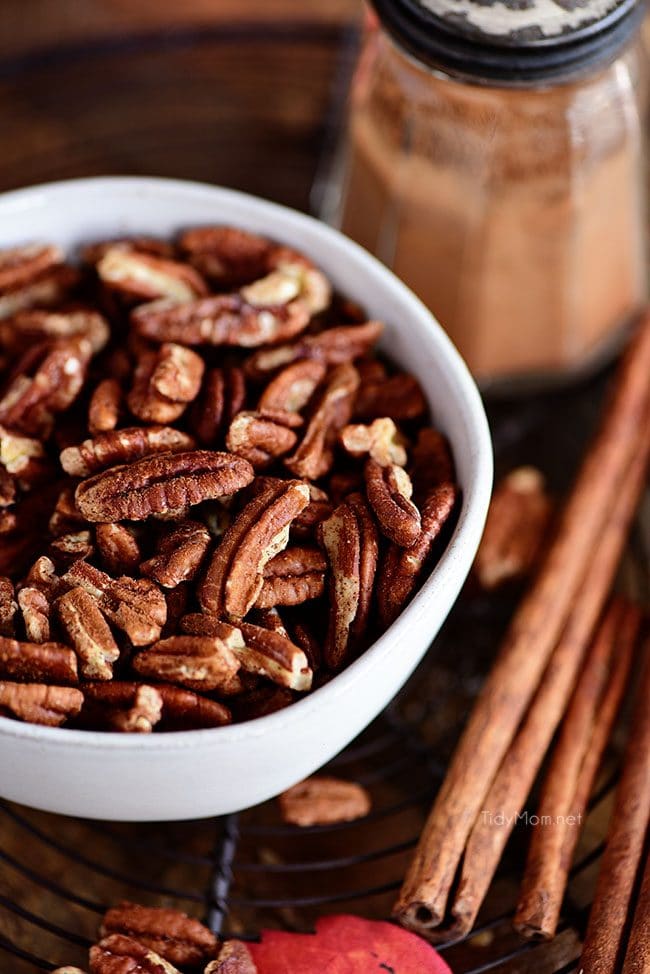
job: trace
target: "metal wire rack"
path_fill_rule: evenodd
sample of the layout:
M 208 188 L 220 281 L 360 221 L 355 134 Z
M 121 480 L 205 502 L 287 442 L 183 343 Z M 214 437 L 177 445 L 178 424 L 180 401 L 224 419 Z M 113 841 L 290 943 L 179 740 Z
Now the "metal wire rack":
M 123 825 L 62 818 L 0 802 L 0 971 L 21 974 L 48 971 L 63 963 L 84 965 L 86 948 L 95 940 L 100 917 L 107 906 L 125 898 L 145 903 L 176 906 L 203 919 L 217 932 L 253 938 L 265 926 L 309 931 L 319 913 L 348 912 L 375 918 L 387 917 L 425 816 L 443 774 L 446 760 L 514 605 L 512 596 L 486 600 L 469 589 L 460 601 L 426 659 L 403 692 L 370 728 L 330 764 L 336 774 L 364 783 L 373 795 L 373 812 L 360 823 L 298 830 L 283 824 L 273 801 L 236 816 L 182 823 Z M 325 53 L 335 67 L 322 75 L 329 87 L 327 121 L 288 137 L 290 145 L 282 151 L 292 178 L 291 191 L 279 183 L 275 196 L 305 206 L 324 146 L 329 149 L 339 116 L 354 41 L 330 27 L 274 31 L 256 25 L 218 32 L 199 32 L 178 38 L 149 37 L 141 44 L 118 42 L 92 52 L 93 59 L 119 58 L 121 72 L 137 71 L 141 86 L 146 60 L 165 50 L 179 86 L 185 74 L 187 49 L 197 48 L 204 57 L 216 51 L 215 70 L 227 69 L 255 51 L 277 49 L 286 84 L 310 85 Z M 466 942 L 440 947 L 456 974 L 535 972 L 539 974 L 567 974 L 574 970 L 600 855 L 616 774 L 615 747 L 593 798 L 564 908 L 560 934 L 551 945 L 523 943 L 509 927 L 526 843 L 525 829 L 516 829 L 475 931 Z M 556 492 L 565 489 L 596 414 L 606 376 L 600 375 L 573 390 L 490 406 L 498 471 L 529 461 L 543 468 Z M 32 158 L 24 180 L 123 168 L 163 171 L 149 162 L 158 152 L 156 137 L 131 130 L 129 148 L 137 164 L 126 165 L 112 144 L 105 152 L 81 105 L 82 130 L 61 172 L 40 171 Z M 49 111 L 64 112 L 66 87 L 78 89 L 74 50 L 0 67 L 0 99 L 14 105 L 16 85 L 27 102 L 33 76 Z M 206 158 L 223 159 L 219 133 L 208 147 L 204 129 L 192 143 L 180 174 L 221 181 L 259 192 L 257 166 L 253 174 L 242 168 L 236 151 L 231 169 L 209 173 L 201 169 Z M 646 599 L 650 544 L 647 531 L 636 532 L 621 578 L 626 589 Z M 300 45 L 309 49 L 310 76 L 305 78 L 300 60 L 293 75 L 283 59 Z M 87 100 L 103 92 L 106 60 L 89 80 Z M 43 77 L 58 76 L 62 82 L 42 92 Z M 0 183 L 13 179 L 0 167 Z

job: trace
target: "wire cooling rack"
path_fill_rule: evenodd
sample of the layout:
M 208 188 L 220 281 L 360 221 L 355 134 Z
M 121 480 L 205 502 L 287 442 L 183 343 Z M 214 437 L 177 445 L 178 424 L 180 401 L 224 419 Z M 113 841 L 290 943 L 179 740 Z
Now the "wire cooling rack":
M 512 595 L 486 601 L 469 587 L 409 685 L 371 727 L 329 765 L 334 774 L 364 783 L 373 795 L 373 812 L 360 823 L 298 830 L 282 824 L 275 802 L 223 818 L 181 823 L 123 825 L 63 818 L 0 802 L 0 972 L 31 974 L 65 964 L 83 965 L 105 907 L 125 898 L 148 904 L 175 906 L 203 919 L 217 932 L 252 938 L 265 927 L 309 931 L 319 915 L 340 911 L 386 919 L 451 749 L 514 606 Z M 32 56 L 0 65 L 0 112 L 15 124 L 10 153 L 0 160 L 0 189 L 28 181 L 106 171 L 137 171 L 211 179 L 306 207 L 311 188 L 333 144 L 354 49 L 354 34 L 331 27 L 253 24 L 170 35 L 165 32 Z M 575 969 L 616 779 L 616 749 L 614 745 L 593 798 L 563 911 L 560 933 L 549 946 L 521 942 L 510 926 L 526 844 L 526 828 L 517 826 L 472 938 L 440 949 L 455 973 L 568 974 Z M 606 376 L 600 375 L 573 390 L 489 406 L 498 472 L 526 462 L 539 465 L 558 494 L 566 488 L 596 415 Z M 650 542 L 639 526 L 621 573 L 623 587 L 646 601 Z M 258 117 L 258 105 L 265 105 L 269 73 L 282 88 L 274 102 L 290 105 L 282 120 Z M 42 141 L 61 138 L 48 157 L 33 153 L 32 132 L 45 120 Z M 169 153 L 169 126 L 173 124 L 177 140 Z M 189 115 L 183 107 L 185 97 L 193 103 Z M 160 95 L 160 63 L 166 66 Z

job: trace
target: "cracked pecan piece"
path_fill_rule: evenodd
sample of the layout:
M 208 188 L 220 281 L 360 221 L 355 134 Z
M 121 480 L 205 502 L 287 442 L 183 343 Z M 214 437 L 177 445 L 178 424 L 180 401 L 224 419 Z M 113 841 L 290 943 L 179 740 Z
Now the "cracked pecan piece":
M 255 603 L 256 608 L 269 609 L 279 605 L 296 605 L 321 596 L 324 590 L 325 571 L 327 567 L 326 560 L 317 548 L 301 547 L 296 546 L 286 548 L 267 563 L 263 571 L 264 582 Z
M 191 449 L 194 445 L 192 438 L 187 434 L 172 427 L 154 425 L 145 427 L 132 427 L 100 433 L 76 446 L 67 447 L 60 453 L 60 461 L 63 468 L 71 477 L 86 477 L 106 468 L 162 453 L 186 451 Z
M 426 566 L 427 561 L 437 538 L 453 511 L 458 494 L 457 488 L 453 484 L 445 483 L 433 489 L 422 506 L 420 535 L 411 547 L 404 548 L 394 544 L 390 546 L 379 569 L 377 583 L 377 603 L 381 622 L 386 627 L 394 621 L 410 599 Z
M 330 616 L 323 654 L 326 665 L 333 670 L 340 668 L 365 635 L 367 626 L 378 556 L 378 537 L 376 527 L 365 499 L 359 494 L 350 494 L 319 527 L 320 539 L 329 563 Z
M 258 410 L 260 411 L 242 411 L 233 418 L 226 436 L 226 446 L 229 451 L 248 460 L 256 470 L 263 469 L 273 463 L 275 459 L 289 452 L 297 443 L 297 434 L 293 431 L 304 423 L 298 413 L 280 411 Z
M 372 459 L 368 459 L 365 464 L 364 471 L 367 497 L 379 524 L 381 532 L 394 543 L 402 547 L 408 547 L 417 541 L 421 528 L 421 519 L 420 512 L 410 499 L 412 495 L 412 485 L 409 477 L 404 468 L 394 463 L 382 466 Z
M 56 610 L 60 624 L 66 636 L 74 648 L 78 658 L 81 674 L 86 680 L 110 680 L 113 676 L 113 664 L 118 660 L 120 652 L 108 624 L 93 597 L 81 587 L 75 587 L 57 599 Z
M 141 573 L 152 579 L 165 588 L 174 588 L 183 582 L 194 579 L 207 552 L 211 539 L 208 529 L 201 523 L 189 520 L 176 525 L 159 540 L 157 554 L 141 565 Z
M 111 468 L 84 481 L 77 488 L 75 497 L 78 509 L 91 522 L 105 522 L 119 520 L 143 520 L 155 514 L 183 511 L 189 507 L 210 499 L 232 494 L 252 481 L 254 476 L 253 467 L 245 460 L 226 453 L 197 450 L 146 457 L 130 464 Z
M 150 423 L 171 423 L 178 419 L 199 393 L 204 370 L 204 362 L 198 354 L 180 344 L 165 341 L 157 350 L 145 349 L 140 355 L 134 372 L 133 383 L 127 397 L 127 403 L 130 410 L 138 419 Z
M 5 428 L 0 426 L 0 462 L 7 471 L 23 489 L 29 489 L 49 475 L 51 468 L 42 443 L 36 439 L 19 435 Z
M 46 343 L 34 346 L 22 357 L 0 401 L 0 423 L 27 436 L 48 436 L 52 429 L 55 415 L 65 410 L 74 402 L 82 388 L 92 351 L 91 343 L 83 337 Z
M 102 282 L 113 290 L 130 300 L 147 301 L 162 298 L 175 302 L 186 302 L 207 294 L 208 288 L 199 273 L 191 266 L 146 252 L 115 246 L 107 249 L 96 263 L 96 270 Z
M 8 472 L 5 467 L 0 465 L 0 508 L 5 508 L 9 507 L 15 502 L 16 496 L 16 485 L 14 479 Z
M 281 369 L 295 362 L 306 359 L 316 360 L 330 366 L 347 363 L 367 354 L 382 333 L 383 325 L 376 321 L 370 321 L 360 325 L 339 326 L 327 329 L 315 335 L 308 335 L 295 342 L 258 350 L 247 359 L 244 368 L 246 375 L 252 379 L 262 381 Z
M 13 717 L 24 722 L 52 726 L 60 726 L 68 719 L 76 716 L 80 711 L 83 701 L 83 695 L 80 690 L 70 687 L 45 685 L 41 683 L 15 683 L 2 680 L 0 684 L 0 715 Z
M 92 532 L 87 529 L 75 532 L 61 535 L 51 543 L 48 550 L 54 560 L 60 565 L 67 565 L 79 559 L 90 558 L 94 553 L 95 549 Z
M 225 436 L 225 432 L 236 414 L 240 412 L 244 404 L 246 396 L 246 388 L 244 375 L 242 369 L 238 367 L 211 368 L 206 372 L 201 391 L 191 410 L 190 417 L 190 426 L 199 443 L 205 446 L 213 446 Z
M 163 594 L 155 584 L 147 579 L 135 579 L 125 576 L 114 579 L 105 573 L 84 561 L 78 561 L 72 565 L 62 579 L 71 586 L 80 587 L 93 597 L 98 607 L 110 622 L 126 633 L 134 646 L 145 646 L 159 639 L 162 628 L 166 621 L 167 609 L 166 602 Z
M 77 662 L 74 652 L 66 646 L 53 642 L 36 643 L 0 637 L 0 678 L 23 682 L 35 682 L 53 684 L 77 684 L 78 680 Z
M 109 574 L 114 576 L 134 574 L 140 566 L 142 559 L 139 543 L 133 531 L 123 524 L 112 522 L 97 524 L 95 530 L 96 543 L 103 566 Z
M 112 934 L 121 934 L 133 938 L 145 947 L 152 950 L 171 963 L 179 967 L 203 965 L 216 955 L 217 940 L 213 933 L 199 921 L 175 909 L 143 906 L 127 901 L 123 901 L 104 914 L 99 935 L 105 937 Z
M 244 643 L 239 632 L 233 626 L 225 638 L 217 636 L 174 636 L 157 642 L 135 656 L 132 661 L 133 669 L 141 675 L 185 687 L 191 690 L 218 691 L 228 684 L 236 675 L 240 665 L 235 650 L 235 643 Z
M 77 509 L 74 500 L 74 486 L 67 485 L 58 493 L 48 524 L 50 535 L 56 538 L 76 531 L 85 529 L 88 524 Z
M 98 944 L 91 947 L 89 952 L 90 974 L 181 974 L 176 967 L 157 953 L 135 939 L 121 934 L 112 934 L 102 939 Z
M 32 643 L 47 643 L 50 639 L 50 604 L 44 592 L 38 588 L 26 586 L 20 589 L 17 596 L 18 605 L 21 611 L 27 640 Z
M 245 506 L 224 534 L 211 559 L 198 591 L 199 602 L 204 612 L 220 616 L 225 614 L 233 618 L 243 618 L 253 605 L 263 584 L 263 570 L 268 561 L 287 545 L 291 522 L 309 504 L 309 486 L 298 481 L 277 481 L 269 484 Z
M 317 479 L 329 471 L 333 462 L 333 452 L 332 445 L 341 429 L 349 421 L 359 380 L 358 372 L 351 364 L 345 363 L 334 368 L 325 379 L 320 391 L 316 393 L 314 406 L 304 436 L 295 452 L 284 460 L 285 465 L 294 475 L 312 480 Z
M 288 366 L 276 375 L 268 384 L 259 399 L 258 409 L 263 411 L 270 410 L 280 410 L 290 412 L 299 412 L 307 405 L 316 389 L 324 379 L 327 367 L 323 362 L 313 359 L 304 359 Z
M 204 970 L 204 974 L 257 974 L 257 968 L 246 944 L 237 940 L 228 940 L 223 943 L 215 960 L 211 961 Z
M 396 464 L 403 467 L 407 460 L 407 453 L 405 447 L 405 439 L 400 433 L 392 419 L 388 417 L 382 417 L 373 421 L 370 425 L 358 424 L 347 425 L 341 430 L 340 437 L 341 444 L 350 455 L 357 458 L 367 455 L 381 466 Z
M 368 815 L 372 806 L 371 799 L 367 790 L 357 783 L 325 775 L 316 775 L 302 781 L 282 793 L 278 799 L 282 817 L 285 822 L 300 827 L 307 827 L 353 821 Z
M 100 381 L 93 391 L 88 408 L 88 428 L 92 436 L 114 430 L 117 427 L 123 411 L 123 392 L 120 382 L 115 378 L 107 378 Z
M 163 705 L 162 695 L 157 687 L 135 682 L 107 681 L 103 682 L 88 682 L 83 685 L 84 702 L 79 717 L 79 724 L 83 727 L 123 733 L 151 733 L 161 720 Z
M 417 419 L 426 415 L 428 406 L 420 385 L 415 377 L 406 373 L 400 373 L 376 381 L 368 380 L 361 383 L 355 405 L 355 416 L 366 421 L 388 416 L 397 421 L 404 421 Z

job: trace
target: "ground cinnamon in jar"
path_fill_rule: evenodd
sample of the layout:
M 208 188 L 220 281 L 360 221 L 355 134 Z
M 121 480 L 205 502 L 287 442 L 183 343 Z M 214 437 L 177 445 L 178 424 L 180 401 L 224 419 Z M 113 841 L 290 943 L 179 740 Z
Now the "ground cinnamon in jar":
M 353 85 L 346 156 L 338 218 L 343 230 L 388 264 L 425 301 L 449 333 L 478 379 L 485 383 L 561 377 L 586 370 L 605 355 L 645 297 L 645 219 L 643 155 L 643 114 L 644 60 L 630 8 L 602 34 L 598 51 L 589 53 L 589 39 L 575 42 L 560 64 L 547 62 L 557 24 L 521 24 L 522 10 L 507 8 L 510 48 L 497 49 L 504 37 L 478 38 L 476 23 L 486 26 L 485 4 L 480 3 L 470 39 L 448 54 L 449 37 L 436 38 L 433 67 L 411 36 L 401 35 L 388 16 L 387 25 L 397 38 L 378 28 L 370 29 Z M 428 38 L 440 29 L 440 19 L 421 7 Z M 426 0 L 444 12 L 455 0 Z M 381 15 L 401 4 L 375 1 Z M 588 0 L 580 9 L 593 8 L 599 0 Z M 475 0 L 460 0 L 470 11 Z M 570 14 L 560 6 L 561 22 Z

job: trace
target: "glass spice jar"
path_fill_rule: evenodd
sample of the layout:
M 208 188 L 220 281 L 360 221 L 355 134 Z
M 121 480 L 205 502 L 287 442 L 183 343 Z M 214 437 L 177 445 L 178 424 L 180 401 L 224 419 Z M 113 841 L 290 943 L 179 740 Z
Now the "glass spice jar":
M 378 17 L 371 14 L 352 88 L 345 152 L 326 215 L 390 267 L 430 306 L 482 384 L 512 390 L 581 374 L 596 366 L 616 348 L 624 329 L 646 298 L 644 124 L 646 80 L 644 50 L 640 35 L 642 4 L 629 0 L 373 0 Z

